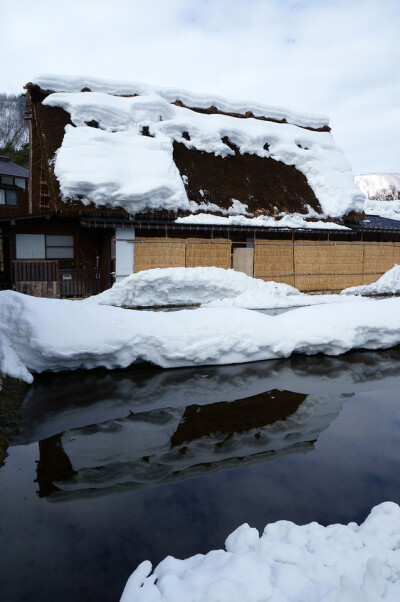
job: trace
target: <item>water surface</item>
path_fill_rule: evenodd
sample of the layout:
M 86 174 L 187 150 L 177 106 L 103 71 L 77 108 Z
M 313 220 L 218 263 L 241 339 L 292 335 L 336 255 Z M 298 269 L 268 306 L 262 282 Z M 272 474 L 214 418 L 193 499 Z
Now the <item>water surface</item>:
M 338 358 L 315 356 L 228 366 L 162 370 L 143 366 L 115 372 L 97 371 L 37 376 L 22 407 L 21 430 L 0 473 L 0 588 L 2 601 L 16 601 L 29 599 L 45 601 L 118 600 L 130 572 L 145 558 L 157 563 L 169 553 L 180 558 L 222 547 L 226 536 L 244 521 L 262 530 L 266 523 L 284 518 L 301 524 L 315 520 L 324 524 L 364 520 L 372 506 L 386 500 L 400 501 L 400 458 L 399 349 L 379 352 L 354 352 Z

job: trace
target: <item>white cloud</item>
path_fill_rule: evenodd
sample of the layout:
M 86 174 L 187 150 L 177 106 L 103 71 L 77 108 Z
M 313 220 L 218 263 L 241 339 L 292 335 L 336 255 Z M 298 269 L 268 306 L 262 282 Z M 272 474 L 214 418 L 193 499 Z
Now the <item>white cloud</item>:
M 400 6 L 398 0 L 155 0 L 73 0 L 62 5 L 51 0 L 37 0 L 34 4 L 26 0 L 10 3 L 0 1 L 0 56 L 5 57 L 0 74 L 0 91 L 18 91 L 35 73 L 46 72 L 92 75 L 117 79 L 130 79 L 165 85 L 172 85 L 239 98 L 250 98 L 295 109 L 331 115 L 334 135 L 351 162 L 355 172 L 380 171 L 400 171 L 400 125 L 399 114 L 400 80 L 398 66 L 400 62 Z

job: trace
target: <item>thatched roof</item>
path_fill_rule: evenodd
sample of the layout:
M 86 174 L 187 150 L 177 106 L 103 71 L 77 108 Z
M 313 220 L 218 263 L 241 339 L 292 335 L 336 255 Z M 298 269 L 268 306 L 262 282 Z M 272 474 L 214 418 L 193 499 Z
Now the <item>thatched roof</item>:
M 172 212 L 181 216 L 200 212 L 224 215 L 235 213 L 274 216 L 281 214 L 299 214 L 316 219 L 340 219 L 349 213 L 360 210 L 363 197 L 354 185 L 350 168 L 333 140 L 326 120 L 273 107 L 262 107 L 253 103 L 231 103 L 224 99 L 133 84 L 125 84 L 82 78 L 60 78 L 46 76 L 27 84 L 27 100 L 33 119 L 32 166 L 39 153 L 42 172 L 48 184 L 51 207 L 65 214 L 81 212 L 125 214 Z

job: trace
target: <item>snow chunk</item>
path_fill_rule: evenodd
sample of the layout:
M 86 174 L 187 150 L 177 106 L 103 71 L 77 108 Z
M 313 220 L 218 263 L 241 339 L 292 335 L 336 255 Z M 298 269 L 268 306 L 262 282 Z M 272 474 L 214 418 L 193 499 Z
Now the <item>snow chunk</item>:
M 96 78 L 89 76 L 66 76 L 51 74 L 43 74 L 35 77 L 32 81 L 44 90 L 59 92 L 79 93 L 83 88 L 87 88 L 93 92 L 100 92 L 117 96 L 148 95 L 157 94 L 169 103 L 180 101 L 186 106 L 194 108 L 208 108 L 212 106 L 223 112 L 244 114 L 250 110 L 254 115 L 279 120 L 285 120 L 290 123 L 305 127 L 319 128 L 329 124 L 329 119 L 324 116 L 316 116 L 305 113 L 296 112 L 283 108 L 264 104 L 252 101 L 234 101 L 215 95 L 189 92 L 185 89 L 155 86 L 136 81 L 126 82 Z
M 255 548 L 259 541 L 259 533 L 257 529 L 251 527 L 246 523 L 239 527 L 232 533 L 228 537 L 225 542 L 225 547 L 228 552 L 233 552 L 246 553 Z
M 395 265 L 395 266 L 382 275 L 377 281 L 369 285 L 363 285 L 354 287 L 350 287 L 341 291 L 341 294 L 348 295 L 371 295 L 375 294 L 380 295 L 394 295 L 400 293 L 400 265 Z
M 84 205 L 91 203 L 123 208 L 131 214 L 145 209 L 190 209 L 183 182 L 172 158 L 172 145 L 170 140 L 164 137 L 153 138 L 140 136 L 130 130 L 112 133 L 88 127 L 74 127 L 67 125 L 62 145 L 56 155 L 55 174 L 59 181 L 61 192 L 64 198 L 79 198 Z
M 199 113 L 190 109 L 170 104 L 169 96 L 163 96 L 155 87 L 143 87 L 138 97 L 118 97 L 102 92 L 56 92 L 44 98 L 43 105 L 60 107 L 69 112 L 77 131 L 73 134 L 69 126 L 55 163 L 55 172 L 60 181 L 63 199 L 83 197 L 101 205 L 107 204 L 107 195 L 110 188 L 114 192 L 110 205 L 115 206 L 119 190 L 123 190 L 121 206 L 131 213 L 147 208 L 190 209 L 182 181 L 177 182 L 178 172 L 172 157 L 172 142 L 176 141 L 198 150 L 224 157 L 235 152 L 222 141 L 226 137 L 239 148 L 240 153 L 252 154 L 273 159 L 295 167 L 305 175 L 322 208 L 321 217 L 339 218 L 351 211 L 362 211 L 364 196 L 354 183 L 351 168 L 329 132 L 311 131 L 292 124 L 233 117 L 228 115 Z M 129 205 L 124 202 L 129 193 L 124 190 L 127 178 L 131 184 L 131 171 L 139 180 L 137 185 L 148 198 L 152 199 L 154 187 L 158 191 L 160 178 L 168 191 L 146 204 L 140 198 L 136 206 L 135 190 Z M 161 173 L 157 176 L 158 157 L 151 171 L 157 177 L 154 186 L 147 176 L 150 172 L 151 152 L 146 152 L 142 160 L 139 156 L 143 127 L 147 128 L 152 137 L 145 150 L 165 153 Z M 91 133 L 86 123 L 96 122 L 101 129 Z M 233 212 L 246 213 L 240 208 L 234 204 Z M 105 167 L 103 179 L 99 182 L 98 172 L 102 172 Z M 46 88 L 51 82 L 38 81 Z M 300 227 L 287 222 L 286 227 Z M 190 140 L 182 135 L 188 131 Z M 97 187 L 101 187 L 99 193 L 94 194 Z M 144 166 L 143 179 L 139 176 Z M 68 152 L 63 152 L 66 145 Z
M 243 309 L 203 309 L 168 312 L 135 311 L 75 301 L 37 298 L 10 291 L 2 291 L 0 295 L 0 371 L 10 370 L 5 357 L 9 347 L 13 350 L 15 360 L 12 364 L 13 376 L 29 381 L 28 372 L 70 370 L 103 366 L 109 369 L 120 367 L 124 368 L 137 361 L 148 361 L 165 368 L 201 365 L 218 365 L 287 357 L 294 353 L 339 355 L 355 348 L 378 349 L 387 348 L 400 343 L 400 299 L 395 298 L 377 301 L 362 299 L 344 304 L 335 303 L 301 308 L 274 317 Z
M 195 600 L 199 602 L 275 602 L 305 602 L 325 600 L 331 602 L 357 601 L 370 602 L 381 600 L 387 602 L 397 602 L 400 597 L 400 564 L 398 546 L 400 538 L 400 506 L 391 502 L 386 502 L 374 507 L 363 524 L 331 525 L 324 527 L 316 523 L 300 526 L 288 521 L 280 521 L 266 526 L 261 537 L 247 525 L 243 525 L 228 537 L 225 550 L 214 550 L 204 555 L 200 554 L 184 560 L 168 557 L 155 568 L 153 574 L 147 577 L 149 564 L 142 563 L 129 579 L 122 595 L 121 602 L 173 602 Z

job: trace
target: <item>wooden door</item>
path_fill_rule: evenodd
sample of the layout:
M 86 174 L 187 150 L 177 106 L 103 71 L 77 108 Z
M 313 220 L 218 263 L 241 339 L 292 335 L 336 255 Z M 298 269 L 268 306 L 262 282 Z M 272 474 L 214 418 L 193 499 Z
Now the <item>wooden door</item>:
M 254 248 L 233 248 L 233 269 L 244 273 L 250 276 L 254 276 Z

